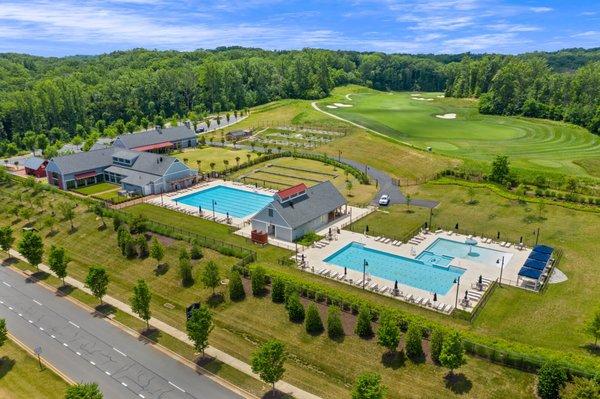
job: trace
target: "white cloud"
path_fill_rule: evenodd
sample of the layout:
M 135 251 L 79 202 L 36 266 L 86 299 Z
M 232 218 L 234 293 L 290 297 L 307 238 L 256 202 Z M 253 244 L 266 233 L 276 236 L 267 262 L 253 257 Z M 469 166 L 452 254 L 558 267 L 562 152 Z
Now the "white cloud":
M 535 13 L 545 13 L 553 11 L 553 8 L 549 7 L 530 7 L 530 10 Z
M 500 49 L 514 42 L 516 35 L 513 33 L 499 33 L 497 34 L 486 34 L 463 37 L 445 40 L 443 44 L 445 48 L 444 52 L 482 51 L 490 49 Z
M 488 25 L 488 27 L 494 30 L 502 31 L 507 32 L 529 32 L 538 31 L 542 29 L 536 26 L 517 24 L 501 23 L 496 24 Z
M 589 31 L 582 32 L 575 34 L 573 34 L 572 37 L 592 38 L 596 37 L 600 37 L 600 31 L 591 30 Z

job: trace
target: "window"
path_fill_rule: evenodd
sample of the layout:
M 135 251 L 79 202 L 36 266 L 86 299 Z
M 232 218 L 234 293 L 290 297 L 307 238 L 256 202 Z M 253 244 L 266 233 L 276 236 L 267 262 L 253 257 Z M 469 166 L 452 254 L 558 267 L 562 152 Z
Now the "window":
M 268 211 L 268 215 L 269 217 L 273 217 L 274 215 L 273 209 L 271 208 L 269 208 Z

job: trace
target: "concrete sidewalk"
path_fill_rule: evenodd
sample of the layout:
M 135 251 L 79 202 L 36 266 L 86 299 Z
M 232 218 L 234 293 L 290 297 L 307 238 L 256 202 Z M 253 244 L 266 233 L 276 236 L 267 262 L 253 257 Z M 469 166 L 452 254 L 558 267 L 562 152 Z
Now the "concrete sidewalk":
M 258 375 L 252 372 L 250 365 L 216 348 L 209 346 L 205 351 L 206 354 L 240 371 L 257 379 L 260 379 Z M 193 346 L 186 333 L 158 319 L 152 317 L 149 322 L 150 325 L 188 344 Z M 275 384 L 276 389 L 282 392 L 290 395 L 298 399 L 321 399 L 319 397 L 283 381 L 280 381 Z M 139 319 L 139 318 L 131 309 L 129 305 L 111 296 L 105 295 L 102 299 L 106 303 L 111 305 L 118 309 Z M 92 295 L 91 291 L 85 287 L 85 284 L 71 277 L 66 277 L 65 282 L 72 286 Z M 27 263 L 27 260 L 17 251 L 10 249 L 8 254 Z M 39 264 L 39 270 L 55 275 L 46 264 Z

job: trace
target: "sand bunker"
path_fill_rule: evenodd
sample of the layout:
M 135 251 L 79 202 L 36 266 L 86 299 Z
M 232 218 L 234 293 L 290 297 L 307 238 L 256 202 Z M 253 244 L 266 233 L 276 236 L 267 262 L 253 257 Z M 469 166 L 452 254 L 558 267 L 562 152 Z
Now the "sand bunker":
M 347 94 L 345 97 L 347 100 L 352 101 L 351 94 Z
M 445 95 L 437 95 L 439 96 L 435 96 L 438 98 L 445 98 Z
M 338 107 L 334 105 L 326 105 L 327 108 L 333 109 L 337 109 Z
M 433 101 L 433 99 L 429 98 L 416 97 L 412 97 L 413 100 L 426 101 Z
M 456 116 L 458 116 L 454 113 L 447 113 L 449 114 L 437 115 L 436 116 L 437 118 L 444 119 L 456 119 Z
M 411 93 L 410 95 L 414 97 L 419 97 L 422 95 L 419 93 Z
M 333 104 L 337 107 L 353 107 L 353 105 L 345 104 L 341 103 L 337 103 L 337 102 Z

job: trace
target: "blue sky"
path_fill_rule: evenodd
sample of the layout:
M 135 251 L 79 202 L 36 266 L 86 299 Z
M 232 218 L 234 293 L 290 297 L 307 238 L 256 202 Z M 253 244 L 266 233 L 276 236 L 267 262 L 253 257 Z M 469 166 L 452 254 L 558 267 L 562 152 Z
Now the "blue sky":
M 73 0 L 36 0 L 22 1 L 0 0 L 0 52 L 16 52 L 56 56 L 80 54 L 95 54 L 138 47 L 183 50 L 234 45 L 259 47 L 269 49 L 297 49 L 305 47 L 412 53 L 498 52 L 515 53 L 537 50 L 554 50 L 570 47 L 600 47 L 600 0 L 520 0 L 349 0 L 343 1 L 247 0 L 211 1 L 189 0 L 115 0 L 95 1 Z

